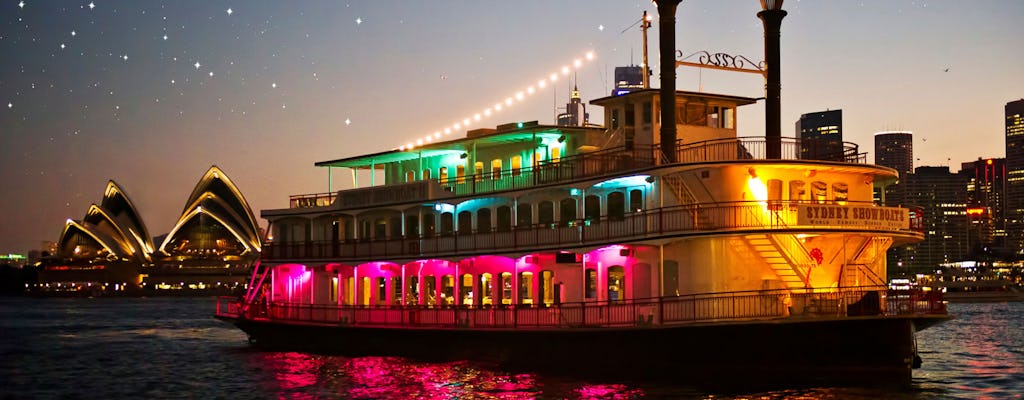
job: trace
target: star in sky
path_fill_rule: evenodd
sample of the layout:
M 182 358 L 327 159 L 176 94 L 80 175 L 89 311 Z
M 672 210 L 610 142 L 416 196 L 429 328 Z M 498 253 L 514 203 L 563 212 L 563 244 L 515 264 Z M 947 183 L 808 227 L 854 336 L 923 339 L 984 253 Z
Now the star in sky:
M 91 1 L 88 5 L 88 6 L 90 9 L 91 10 L 95 8 L 95 4 L 92 2 Z
M 71 34 L 72 38 L 73 37 L 77 35 L 76 31 L 72 30 L 70 34 Z
M 230 8 L 229 7 L 226 11 L 226 12 L 229 16 L 233 14 L 233 10 Z
M 162 36 L 162 39 L 166 41 L 167 39 L 168 41 L 168 34 L 167 36 L 166 34 Z
M 601 31 L 602 31 L 606 28 L 602 25 L 604 24 L 600 25 L 599 24 L 598 30 Z
M 344 121 L 346 125 L 350 125 L 351 124 L 351 120 L 347 118 L 346 119 L 345 121 Z
M 18 4 L 19 8 L 22 8 L 23 9 L 25 4 L 24 1 L 20 1 Z
M 357 25 L 359 25 L 363 22 L 361 18 L 357 17 L 356 21 Z
M 198 70 L 201 66 L 201 64 L 197 61 L 194 65 L 195 69 Z

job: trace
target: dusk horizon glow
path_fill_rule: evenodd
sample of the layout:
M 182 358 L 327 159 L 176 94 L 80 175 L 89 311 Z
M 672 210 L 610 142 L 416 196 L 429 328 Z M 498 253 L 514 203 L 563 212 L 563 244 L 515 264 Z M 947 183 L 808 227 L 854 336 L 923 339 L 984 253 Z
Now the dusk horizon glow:
M 321 1 L 297 2 L 161 2 L 117 0 L 42 1 L 2 0 L 0 7 L 0 159 L 7 189 L 0 202 L 5 217 L 0 226 L 0 253 L 23 253 L 60 238 L 66 219 L 81 220 L 92 203 L 100 203 L 107 180 L 115 180 L 133 201 L 152 236 L 167 234 L 179 217 L 192 190 L 212 164 L 221 168 L 237 186 L 263 226 L 260 210 L 288 208 L 288 196 L 351 188 L 351 174 L 314 167 L 314 162 L 391 150 L 431 135 L 450 141 L 467 131 L 523 120 L 551 124 L 576 83 L 585 102 L 611 94 L 614 67 L 642 63 L 639 21 L 644 10 L 655 15 L 648 42 L 653 86 L 659 81 L 656 7 L 647 0 L 481 2 Z M 915 166 L 948 166 L 956 172 L 961 162 L 1004 156 L 1003 105 L 1024 97 L 1024 56 L 1015 46 L 1023 34 L 1024 2 L 1008 0 L 818 2 L 787 0 L 781 35 L 782 135 L 794 137 L 794 122 L 804 113 L 842 108 L 844 138 L 874 159 L 873 135 L 881 131 L 913 131 Z M 764 59 L 759 1 L 686 0 L 676 14 L 676 47 L 685 55 L 704 50 Z M 764 80 L 756 75 L 679 67 L 677 89 L 763 98 Z M 738 109 L 738 136 L 764 136 L 764 101 Z M 530 87 L 537 91 L 490 117 L 475 118 Z M 601 107 L 587 105 L 592 122 L 603 124 Z M 591 51 L 597 56 L 575 68 L 572 63 Z M 576 72 L 562 76 L 561 67 L 568 66 Z M 442 133 L 457 122 L 461 131 Z M 538 83 L 555 72 L 559 79 Z

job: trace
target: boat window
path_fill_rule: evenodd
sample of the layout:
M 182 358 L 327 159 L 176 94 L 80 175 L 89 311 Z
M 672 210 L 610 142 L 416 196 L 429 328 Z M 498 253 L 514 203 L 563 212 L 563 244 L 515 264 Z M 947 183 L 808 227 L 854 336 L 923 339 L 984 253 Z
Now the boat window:
M 459 293 L 461 297 L 460 305 L 473 305 L 474 303 L 473 280 L 473 276 L 470 274 L 463 274 L 460 279 L 460 283 Z
M 406 286 L 406 305 L 416 305 L 420 304 L 419 297 L 420 292 L 419 287 L 419 277 L 415 276 L 411 276 L 408 278 L 408 282 Z
M 394 216 L 389 219 L 390 231 L 390 238 L 398 238 L 402 236 L 402 227 L 401 222 L 402 220 L 400 215 L 398 216 Z
M 521 173 L 522 163 L 521 156 L 516 155 L 511 158 L 511 176 L 519 176 Z
M 806 200 L 805 194 L 805 182 L 800 180 L 789 181 L 789 200 L 793 202 L 798 202 Z
M 511 213 L 511 207 L 507 206 L 499 206 L 496 210 L 496 216 L 497 220 L 496 226 L 496 230 L 500 232 L 506 232 L 511 230 L 511 222 L 512 218 Z
M 631 212 L 639 212 L 643 211 L 643 191 L 638 189 L 630 190 L 630 208 Z
M 355 296 L 354 298 L 355 290 L 355 281 L 354 277 L 349 277 L 345 278 L 345 283 L 342 294 L 344 305 L 353 305 L 355 302 Z
M 448 168 L 446 167 L 440 167 L 439 172 L 439 181 L 442 183 L 446 183 L 446 182 L 448 178 Z
M 595 195 L 589 195 L 585 197 L 584 212 L 584 217 L 588 225 L 594 224 L 598 224 L 600 221 L 600 200 L 599 196 Z
M 379 218 L 375 220 L 374 229 L 374 240 L 385 240 L 387 232 L 387 220 L 384 218 Z
M 533 283 L 533 272 L 521 272 L 519 278 L 519 299 L 518 304 L 534 304 Z
M 635 109 L 634 104 L 630 103 L 624 105 L 625 108 L 624 113 L 624 118 L 623 123 L 624 127 L 630 128 L 635 126 Z
M 461 235 L 468 235 L 472 233 L 472 213 L 469 211 L 463 211 L 458 213 L 458 233 Z
M 517 218 L 516 227 L 529 227 L 532 223 L 532 206 L 528 203 L 521 203 L 517 205 Z
M 431 170 L 429 169 L 424 169 L 422 172 L 422 179 L 425 180 L 429 180 L 431 176 Z
M 386 305 L 387 297 L 387 293 L 386 277 L 377 277 L 377 288 L 376 305 Z
M 652 120 L 652 103 L 649 101 L 642 103 L 642 124 L 651 124 Z
M 507 305 L 512 304 L 512 290 L 513 292 L 512 274 L 508 272 L 505 272 L 500 275 L 501 279 L 500 288 L 501 286 L 500 299 L 500 303 L 503 305 Z
M 488 208 L 482 208 L 477 211 L 477 233 L 489 233 L 491 230 L 491 210 Z
M 371 225 L 372 221 L 368 219 L 364 219 L 361 221 L 360 240 L 371 240 Z
M 772 209 L 778 209 L 780 202 L 782 199 L 782 190 L 783 184 L 782 180 L 778 179 L 768 179 L 767 182 L 767 199 Z
M 415 171 L 407 171 L 406 174 L 406 182 L 411 182 L 415 181 Z
M 845 205 L 848 199 L 848 185 L 844 183 L 833 183 L 832 187 L 834 199 L 837 203 L 841 205 Z
M 663 293 L 667 296 L 672 295 L 679 296 L 680 293 L 679 288 L 679 269 L 677 261 L 665 260 L 663 266 Z
M 707 126 L 712 128 L 716 128 L 720 127 L 721 119 L 720 108 L 716 106 L 709 106 L 707 109 Z
M 545 149 L 541 148 L 535 151 L 533 165 L 536 166 L 541 162 L 545 160 Z
M 339 289 L 339 277 L 334 275 L 331 279 L 329 293 L 329 302 L 336 303 L 338 299 Z
M 422 277 L 423 279 L 423 292 L 424 304 L 428 306 L 434 306 L 438 304 L 436 296 L 437 296 L 437 283 L 435 277 L 432 275 L 427 275 Z
M 502 163 L 502 159 L 493 159 L 491 162 L 491 169 L 492 179 L 501 179 Z
M 391 277 L 392 289 L 391 304 L 396 306 L 402 304 L 402 294 L 403 290 L 402 285 L 402 277 L 398 276 Z
M 362 283 L 362 287 L 360 293 L 360 305 L 365 306 L 369 306 L 371 303 L 371 295 L 373 290 L 371 281 L 369 277 L 363 277 L 361 281 Z
M 597 295 L 597 271 L 592 268 L 587 268 L 585 271 L 585 277 L 586 299 L 596 299 Z
M 618 129 L 619 125 L 619 111 L 616 107 L 611 110 L 611 121 L 610 126 L 612 130 Z
M 441 281 L 441 299 L 440 304 L 444 306 L 453 306 L 455 298 L 454 289 L 454 277 L 451 275 L 443 275 Z
M 424 214 L 422 224 L 423 222 L 423 237 L 433 237 L 435 233 L 435 228 L 436 218 L 433 213 Z
M 706 105 L 701 103 L 687 103 L 685 106 L 685 117 L 684 124 L 689 125 L 705 126 L 707 123 Z
M 481 305 L 493 305 L 493 299 L 492 301 L 493 291 L 493 279 L 492 274 L 488 273 L 484 273 L 480 275 L 480 285 L 479 285 L 481 293 Z
M 571 226 L 574 220 L 576 219 L 577 203 L 576 198 L 565 198 L 560 201 L 560 225 L 565 226 Z
M 456 168 L 456 182 L 460 184 L 465 182 L 465 178 L 466 174 L 465 167 L 464 165 L 458 165 Z
M 812 201 L 819 203 L 824 203 L 827 199 L 827 191 L 828 187 L 825 182 L 817 181 L 811 182 L 811 189 Z
M 624 281 L 624 268 L 621 266 L 613 266 L 608 268 L 607 291 L 607 299 L 610 301 L 616 301 L 623 300 L 625 294 Z
M 735 110 L 730 107 L 722 107 L 722 122 L 721 127 L 727 129 L 735 129 L 734 121 L 735 115 Z
M 624 219 L 625 201 L 625 195 L 621 192 L 616 191 L 608 194 L 607 199 L 607 214 L 609 220 L 620 220 Z
M 538 223 L 546 227 L 550 227 L 554 222 L 553 202 L 549 201 L 543 201 L 538 204 Z
M 449 212 L 441 213 L 440 232 L 441 235 L 452 235 L 454 227 L 453 217 L 453 213 Z
M 407 215 L 405 219 L 405 236 L 408 238 L 413 238 L 417 237 L 418 233 L 418 216 L 414 215 Z
M 540 272 L 540 298 L 543 304 L 549 306 L 556 303 L 555 302 L 556 297 L 554 291 L 554 275 L 552 270 L 544 270 Z
M 483 177 L 484 169 L 483 162 L 476 162 L 474 165 L 474 179 L 477 183 L 478 182 L 482 181 Z
M 561 148 L 556 146 L 551 148 L 551 162 L 558 162 L 560 161 L 561 153 Z

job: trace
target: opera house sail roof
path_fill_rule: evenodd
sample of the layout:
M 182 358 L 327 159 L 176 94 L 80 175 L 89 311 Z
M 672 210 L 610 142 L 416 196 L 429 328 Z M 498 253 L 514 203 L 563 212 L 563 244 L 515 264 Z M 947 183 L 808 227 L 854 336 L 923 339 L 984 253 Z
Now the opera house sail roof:
M 258 226 L 255 217 L 240 191 L 222 170 L 213 165 L 203 176 L 197 184 L 188 199 L 180 217 L 159 248 L 159 252 L 165 256 L 199 258 L 227 258 L 239 256 L 251 256 L 260 252 L 261 242 Z
M 142 263 L 150 261 L 150 256 L 154 248 L 151 237 L 134 205 L 122 189 L 113 181 L 109 181 L 100 205 L 92 204 L 81 221 L 67 220 L 59 242 L 59 254 L 62 258 L 75 260 L 96 259 L 131 261 Z

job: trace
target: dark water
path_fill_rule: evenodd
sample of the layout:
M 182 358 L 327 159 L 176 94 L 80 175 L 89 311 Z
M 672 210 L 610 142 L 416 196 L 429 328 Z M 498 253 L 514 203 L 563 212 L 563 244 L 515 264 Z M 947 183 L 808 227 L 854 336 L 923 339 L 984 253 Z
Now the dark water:
M 150 298 L 134 299 L 46 299 L 0 298 L 0 398 L 74 398 L 91 399 L 154 398 L 246 399 L 280 398 L 289 399 L 338 398 L 383 399 L 397 398 L 482 399 L 570 398 L 577 399 L 686 398 L 800 398 L 876 399 L 1021 398 L 1024 388 L 1024 303 L 952 304 L 950 309 L 958 318 L 920 333 L 918 339 L 925 365 L 915 372 L 911 388 L 839 387 L 797 388 L 767 391 L 745 389 L 708 391 L 691 387 L 663 384 L 586 381 L 529 374 L 515 374 L 466 362 L 431 364 L 395 358 L 351 358 L 256 351 L 247 346 L 244 334 L 212 318 L 213 299 Z

